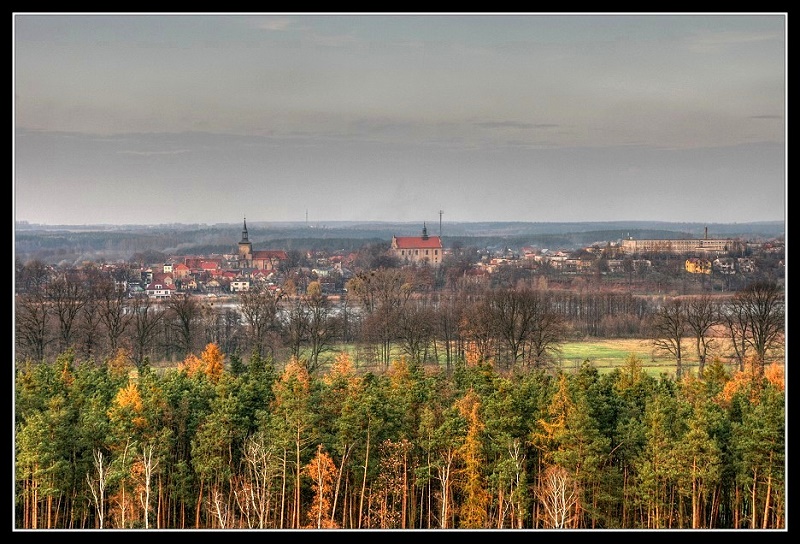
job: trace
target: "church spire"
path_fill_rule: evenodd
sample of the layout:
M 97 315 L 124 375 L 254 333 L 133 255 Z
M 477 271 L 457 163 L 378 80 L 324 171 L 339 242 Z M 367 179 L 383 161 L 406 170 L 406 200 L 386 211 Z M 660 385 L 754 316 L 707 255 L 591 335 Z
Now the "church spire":
M 238 245 L 239 253 L 239 264 L 240 268 L 246 268 L 251 265 L 252 257 L 252 244 L 248 238 L 248 233 L 246 223 L 246 217 L 243 223 L 242 238 Z
M 423 225 L 422 234 L 422 240 L 427 240 L 428 238 L 426 224 L 424 221 Z
M 246 216 L 244 219 L 242 235 L 242 240 L 240 240 L 244 243 L 248 242 L 248 233 L 246 223 Z

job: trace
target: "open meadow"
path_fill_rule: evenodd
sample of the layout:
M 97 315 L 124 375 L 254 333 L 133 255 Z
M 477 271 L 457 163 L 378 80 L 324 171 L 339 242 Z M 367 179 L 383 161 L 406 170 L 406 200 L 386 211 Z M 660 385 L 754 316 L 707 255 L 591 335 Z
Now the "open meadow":
M 588 361 L 596 367 L 601 373 L 610 371 L 617 367 L 624 365 L 630 356 L 634 355 L 641 360 L 643 369 L 651 375 L 657 375 L 663 372 L 674 373 L 675 367 L 675 359 L 671 355 L 655 350 L 650 339 L 596 339 L 568 342 L 562 345 L 560 357 L 561 368 L 565 370 L 572 368 L 578 369 L 584 361 Z M 719 339 L 715 341 L 716 347 L 708 359 L 709 363 L 716 356 L 732 370 L 735 366 L 729 355 L 728 345 L 730 341 Z M 685 370 L 697 367 L 698 363 L 698 358 L 691 345 L 684 345 L 683 366 Z
M 657 376 L 662 373 L 675 374 L 675 358 L 669 354 L 655 349 L 650 339 L 634 338 L 600 339 L 594 338 L 584 340 L 564 342 L 560 347 L 560 352 L 552 368 L 567 371 L 577 370 L 586 360 L 596 367 L 600 373 L 604 373 L 625 365 L 631 355 L 635 356 L 641 361 L 642 367 L 649 375 Z M 323 369 L 340 353 L 344 351 L 349 353 L 356 367 L 363 371 L 379 372 L 382 366 L 375 361 L 376 353 L 371 349 L 349 345 L 345 347 L 338 346 L 320 357 Z M 715 338 L 707 359 L 708 364 L 718 357 L 729 371 L 735 371 L 738 366 L 734 358 L 729 338 Z M 683 346 L 683 371 L 696 371 L 699 361 L 692 341 L 688 338 Z M 397 360 L 405 356 L 396 345 L 392 350 L 392 360 Z M 774 353 L 773 360 L 783 365 L 783 353 Z M 444 357 L 440 355 L 441 365 L 445 364 Z

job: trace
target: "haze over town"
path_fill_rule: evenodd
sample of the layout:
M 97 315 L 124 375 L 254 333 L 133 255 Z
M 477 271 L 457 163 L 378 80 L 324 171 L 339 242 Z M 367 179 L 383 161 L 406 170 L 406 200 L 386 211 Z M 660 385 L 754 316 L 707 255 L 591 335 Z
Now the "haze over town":
M 438 221 L 444 209 L 444 221 L 599 221 L 644 220 L 721 223 L 784 220 L 786 203 L 786 14 L 336 14 L 254 13 L 232 14 L 61 14 L 15 13 L 14 18 L 14 214 L 17 221 L 55 225 L 204 223 L 251 221 Z

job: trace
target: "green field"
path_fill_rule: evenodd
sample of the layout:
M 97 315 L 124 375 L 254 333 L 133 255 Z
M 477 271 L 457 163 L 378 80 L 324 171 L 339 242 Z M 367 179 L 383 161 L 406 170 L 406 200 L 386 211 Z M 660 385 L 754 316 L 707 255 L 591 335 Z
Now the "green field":
M 643 369 L 650 374 L 656 376 L 662 373 L 675 373 L 675 360 L 671 355 L 654 349 L 651 340 L 639 338 L 635 339 L 594 339 L 566 342 L 560 346 L 560 352 L 556 366 L 566 371 L 577 369 L 587 360 L 601 372 L 608 372 L 625 364 L 630 356 L 634 355 L 641 360 Z M 321 355 L 321 361 L 330 362 L 340 351 L 348 351 L 356 367 L 365 370 L 380 370 L 380 365 L 374 362 L 375 352 L 371 357 L 367 356 L 364 349 L 359 350 L 352 346 L 342 347 L 338 346 L 331 351 Z M 718 338 L 714 340 L 711 351 L 708 357 L 708 363 L 717 357 L 731 370 L 735 369 L 727 339 Z M 686 340 L 683 349 L 683 369 L 688 370 L 697 367 L 698 361 L 693 342 Z M 395 345 L 392 351 L 392 360 L 403 358 L 403 352 Z
M 653 351 L 651 341 L 640 339 L 627 339 L 601 340 L 596 340 L 564 343 L 562 347 L 562 358 L 571 360 L 577 358 L 582 360 L 589 359 L 599 362 L 613 362 L 620 359 L 625 359 L 632 353 L 643 359 L 650 359 Z
M 601 371 L 609 371 L 616 367 L 624 365 L 630 355 L 634 355 L 642 361 L 643 368 L 653 374 L 674 370 L 675 362 L 673 358 L 665 354 L 654 351 L 651 341 L 646 339 L 596 339 L 587 341 L 567 342 L 561 346 L 560 361 L 562 369 L 577 368 L 585 361 L 589 361 Z M 690 366 L 697 363 L 696 357 L 684 357 L 684 366 Z

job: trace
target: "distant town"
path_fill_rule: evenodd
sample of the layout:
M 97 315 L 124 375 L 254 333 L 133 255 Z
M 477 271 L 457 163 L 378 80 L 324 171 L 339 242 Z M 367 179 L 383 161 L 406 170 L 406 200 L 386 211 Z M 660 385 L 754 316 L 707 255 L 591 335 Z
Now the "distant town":
M 490 284 L 542 275 L 563 284 L 577 278 L 602 277 L 607 284 L 643 285 L 649 277 L 665 273 L 704 277 L 698 290 L 733 290 L 746 276 L 763 275 L 782 277 L 785 251 L 783 238 L 710 237 L 707 226 L 699 238 L 635 238 L 631 236 L 613 241 L 596 242 L 574 249 L 539 247 L 533 245 L 491 244 L 480 247 L 469 245 L 469 238 L 458 236 L 449 241 L 443 236 L 431 233 L 426 222 L 419 226 L 418 235 L 393 235 L 383 242 L 366 239 L 363 247 L 340 251 L 321 249 L 301 250 L 285 248 L 262 248 L 252 240 L 244 218 L 238 244 L 223 253 L 158 255 L 164 262 L 144 262 L 148 250 L 125 262 L 100 262 L 102 268 L 111 274 L 130 297 L 143 295 L 159 299 L 180 295 L 226 296 L 248 290 L 257 284 L 279 292 L 304 288 L 317 281 L 326 295 L 340 295 L 345 292 L 347 283 L 359 269 L 384 266 L 428 269 L 427 289 L 447 289 L 456 281 Z

